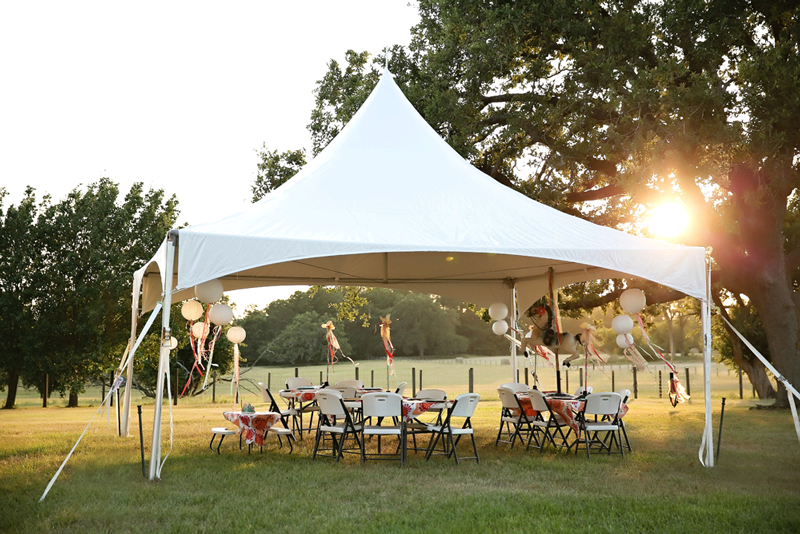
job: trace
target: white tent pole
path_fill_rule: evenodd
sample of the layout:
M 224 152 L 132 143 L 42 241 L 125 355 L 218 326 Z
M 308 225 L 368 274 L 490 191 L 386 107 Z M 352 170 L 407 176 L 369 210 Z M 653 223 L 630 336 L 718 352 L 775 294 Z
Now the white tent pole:
M 510 291 L 511 301 L 511 335 L 513 339 L 511 343 L 512 371 L 512 377 L 511 382 L 517 382 L 517 354 L 516 333 L 518 312 L 517 311 L 516 288 L 515 282 L 511 287 Z
M 149 467 L 149 480 L 155 480 L 157 476 L 157 471 L 161 458 L 161 421 L 165 376 L 168 371 L 170 351 L 169 347 L 165 347 L 164 336 L 169 330 L 175 248 L 174 236 L 170 233 L 167 238 L 165 271 L 164 276 L 164 290 L 162 298 L 163 303 L 162 316 L 162 330 L 155 405 L 154 410 L 154 420 L 150 462 Z
M 714 467 L 713 426 L 711 396 L 711 384 L 710 382 L 711 370 L 711 267 L 710 258 L 706 257 L 706 295 L 705 300 L 701 303 L 703 339 L 703 350 L 705 409 L 705 425 L 703 438 L 701 448 L 701 462 L 707 467 Z M 705 446 L 705 461 L 703 461 L 702 453 Z
M 132 361 L 128 367 L 127 372 L 127 378 L 124 396 L 124 402 L 121 415 L 122 419 L 120 427 L 120 437 L 129 437 L 130 433 L 130 414 L 133 372 L 133 366 Z M 137 280 L 134 276 L 132 294 L 130 347 L 133 348 L 136 340 L 136 334 L 138 318 L 138 293 L 140 289 L 140 285 Z

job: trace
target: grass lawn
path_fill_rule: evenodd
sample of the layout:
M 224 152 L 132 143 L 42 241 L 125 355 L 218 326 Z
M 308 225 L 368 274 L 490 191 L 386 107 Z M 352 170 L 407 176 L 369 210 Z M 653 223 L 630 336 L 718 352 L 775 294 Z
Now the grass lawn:
M 0 411 L 0 531 L 13 532 L 362 532 L 800 532 L 800 449 L 789 411 L 755 410 L 753 401 L 736 399 L 726 404 L 720 461 L 715 468 L 704 468 L 697 459 L 703 420 L 702 401 L 671 407 L 665 399 L 636 399 L 627 418 L 633 452 L 625 457 L 570 455 L 494 445 L 500 407 L 496 398 L 482 402 L 474 419 L 481 462 L 465 461 L 459 467 L 439 456 L 426 463 L 420 454 L 410 453 L 407 465 L 401 469 L 396 462 L 372 462 L 361 468 L 355 455 L 338 464 L 324 457 L 311 461 L 312 439 L 301 441 L 292 455 L 278 449 L 275 435 L 269 437 L 263 453 L 239 451 L 237 439 L 226 438 L 220 457 L 208 449 L 209 428 L 226 424 L 220 413 L 231 405 L 207 403 L 207 398 L 183 403 L 174 408 L 175 447 L 163 470 L 162 481 L 153 484 L 142 477 L 135 406 L 131 439 L 117 439 L 104 418 L 96 419 L 44 502 L 37 503 L 47 484 L 97 408 L 29 408 Z M 149 455 L 153 404 L 143 406 L 146 459 Z M 165 453 L 170 439 L 165 406 Z

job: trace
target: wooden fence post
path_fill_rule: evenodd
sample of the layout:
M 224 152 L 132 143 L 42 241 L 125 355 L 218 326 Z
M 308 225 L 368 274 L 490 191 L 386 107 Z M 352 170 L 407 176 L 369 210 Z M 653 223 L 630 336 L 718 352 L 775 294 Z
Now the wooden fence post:
M 417 392 L 416 385 L 416 370 L 413 366 L 412 369 L 412 396 L 416 397 L 416 390 Z
M 685 369 L 686 386 L 687 396 L 691 396 L 689 373 L 689 369 L 687 366 Z
M 469 393 L 473 393 L 474 391 L 474 381 L 473 368 L 469 368 Z
M 742 371 L 740 367 L 738 370 L 739 387 L 739 391 L 740 399 L 743 399 L 743 382 Z
M 634 365 L 633 369 L 633 387 L 634 399 L 638 399 L 638 386 L 637 373 L 637 369 Z

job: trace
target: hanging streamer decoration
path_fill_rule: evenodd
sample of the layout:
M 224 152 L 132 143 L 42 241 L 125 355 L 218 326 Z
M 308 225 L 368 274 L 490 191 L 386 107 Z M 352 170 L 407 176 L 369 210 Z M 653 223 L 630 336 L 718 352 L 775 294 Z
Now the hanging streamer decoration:
M 330 319 L 327 323 L 320 325 L 326 329 L 326 338 L 328 350 L 326 358 L 326 381 L 329 381 L 329 376 L 331 368 L 338 362 L 337 352 L 343 357 L 347 359 L 352 363 L 355 368 L 358 364 L 344 354 L 338 341 L 333 331 L 336 328 Z
M 633 338 L 630 334 L 621 334 L 617 336 L 617 344 L 623 351 L 623 353 L 630 362 L 640 371 L 648 369 L 649 371 L 649 367 L 646 361 L 637 348 Z
M 391 323 L 390 314 L 387 314 L 385 318 L 381 316 L 381 321 L 380 325 L 382 342 L 383 342 L 384 349 L 387 355 L 387 377 L 395 374 L 393 355 L 394 349 L 390 337 L 390 327 Z
M 639 313 L 636 313 L 635 315 L 644 339 L 644 340 L 650 348 L 660 359 L 666 363 L 670 370 L 670 389 L 669 398 L 673 406 L 686 401 L 690 398 L 687 394 L 685 389 L 681 384 L 679 380 L 676 376 L 677 372 L 673 364 L 667 360 L 661 351 L 663 349 L 651 341 L 645 329 L 643 321 Z

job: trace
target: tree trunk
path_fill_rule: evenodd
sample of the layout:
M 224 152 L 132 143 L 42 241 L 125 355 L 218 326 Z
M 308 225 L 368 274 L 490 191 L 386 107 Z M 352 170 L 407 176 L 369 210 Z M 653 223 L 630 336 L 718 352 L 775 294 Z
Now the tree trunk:
M 762 321 L 769 347 L 771 362 L 777 370 L 785 376 L 790 383 L 797 387 L 800 382 L 800 320 L 797 307 L 794 301 L 791 286 L 788 282 L 782 262 L 768 261 L 762 266 L 761 271 L 755 278 L 752 285 L 746 293 L 751 299 Z M 779 381 L 776 397 L 776 407 L 788 407 L 788 399 L 786 390 Z
M 6 402 L 3 408 L 5 409 L 9 409 L 13 408 L 15 403 L 18 386 L 20 370 L 18 369 L 13 369 L 8 371 L 7 378 L 7 386 L 8 390 Z
M 68 403 L 68 407 L 78 407 L 78 394 L 71 391 L 70 391 Z
M 734 333 L 729 330 L 729 334 L 731 341 L 734 362 L 742 369 L 755 389 L 759 399 L 776 398 L 776 392 L 766 372 L 766 368 L 757 358 L 749 359 L 744 356 L 743 345 L 740 339 Z
M 675 358 L 675 347 L 674 338 L 673 323 L 673 319 L 668 310 L 665 315 L 666 322 L 668 326 L 669 350 L 670 354 L 670 358 L 673 362 Z

